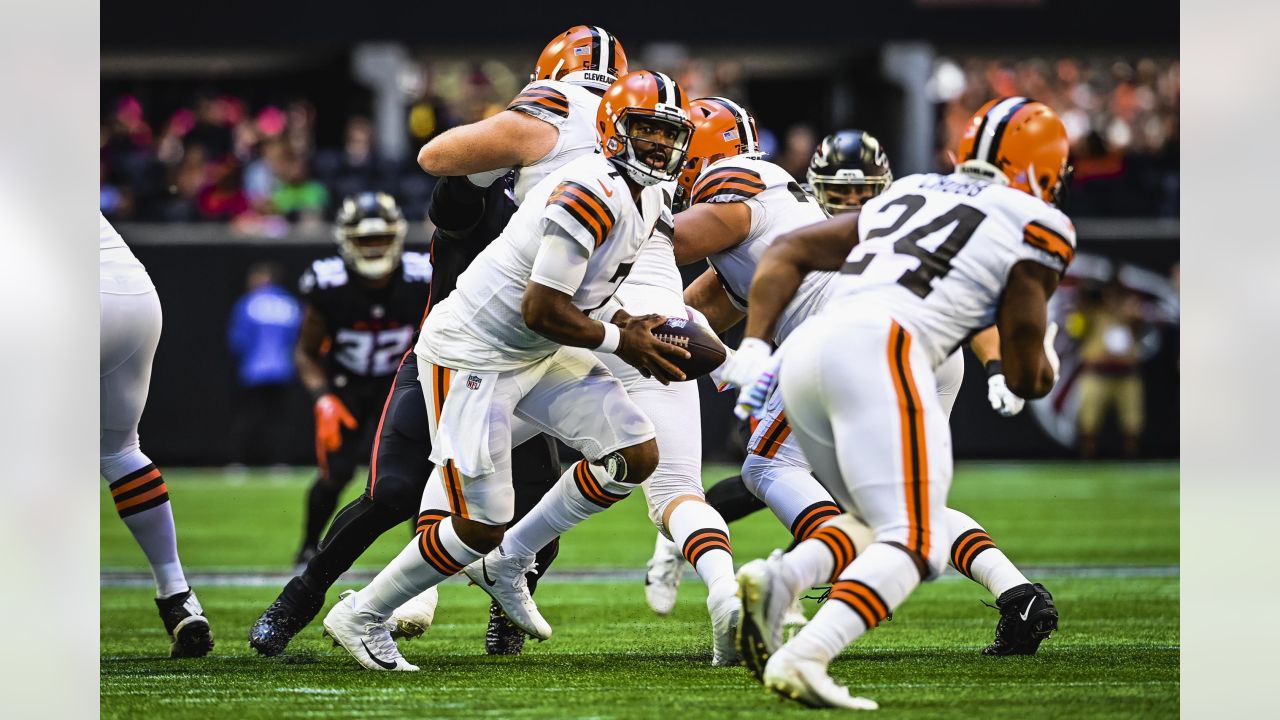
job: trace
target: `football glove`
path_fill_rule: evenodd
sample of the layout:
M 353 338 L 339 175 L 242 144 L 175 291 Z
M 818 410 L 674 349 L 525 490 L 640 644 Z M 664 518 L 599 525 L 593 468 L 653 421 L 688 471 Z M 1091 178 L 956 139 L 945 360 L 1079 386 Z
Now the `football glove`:
M 1012 417 L 1021 412 L 1025 405 L 1025 400 L 1012 392 L 1007 386 L 1004 373 L 992 374 L 988 379 L 988 399 L 992 409 L 1004 417 Z
M 337 451 L 342 446 L 342 426 L 353 431 L 357 426 L 356 420 L 338 397 L 331 393 L 326 393 L 316 400 L 314 407 L 316 426 L 315 436 L 316 436 L 317 453 L 321 455 Z
M 1053 372 L 1054 386 L 1056 386 L 1059 379 L 1060 359 L 1054 347 L 1054 344 L 1059 327 L 1056 322 L 1050 321 L 1046 330 L 1044 344 L 1044 348 L 1047 359 Z
M 762 339 L 748 337 L 743 340 L 738 349 L 724 365 L 720 374 L 722 380 L 740 388 L 735 414 L 742 419 L 759 412 L 776 380 L 777 361 L 769 344 Z

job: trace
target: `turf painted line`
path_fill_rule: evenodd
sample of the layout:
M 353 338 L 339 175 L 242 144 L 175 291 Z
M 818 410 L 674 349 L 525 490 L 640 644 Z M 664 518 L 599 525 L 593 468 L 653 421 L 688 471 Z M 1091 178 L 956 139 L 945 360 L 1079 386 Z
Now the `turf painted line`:
M 1145 566 L 1131 565 L 1091 565 L 1081 566 L 1047 565 L 1022 567 L 1024 574 L 1034 578 L 1049 577 L 1082 578 L 1105 577 L 1180 577 L 1180 570 L 1178 565 Z M 188 572 L 186 577 L 194 587 L 220 586 L 229 587 L 283 587 L 294 575 L 287 572 L 261 572 L 228 569 Z M 645 574 L 642 568 L 601 568 L 597 569 L 556 569 L 541 582 L 556 584 L 582 584 L 642 582 Z M 155 581 L 149 572 L 107 568 L 100 575 L 100 587 L 152 587 Z M 376 575 L 376 571 L 349 571 L 340 577 L 337 584 L 366 584 Z M 944 581 L 968 580 L 949 569 L 938 580 Z M 445 582 L 466 583 L 466 577 L 458 575 Z M 696 577 L 692 570 L 686 569 L 686 578 Z

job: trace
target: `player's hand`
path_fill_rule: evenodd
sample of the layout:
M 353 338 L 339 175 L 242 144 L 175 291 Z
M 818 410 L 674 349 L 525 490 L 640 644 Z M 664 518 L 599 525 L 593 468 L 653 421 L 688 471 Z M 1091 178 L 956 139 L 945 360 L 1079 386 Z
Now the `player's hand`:
M 1024 408 L 1026 400 L 1016 395 L 1007 387 L 1005 375 L 1001 373 L 991 375 L 988 379 L 988 399 L 992 409 L 1005 418 L 1017 415 Z
M 755 381 L 741 388 L 735 408 L 735 416 L 743 420 L 749 417 L 760 417 L 762 413 L 770 395 L 774 392 L 777 384 L 777 363 L 775 358 L 771 365 L 758 376 Z
M 327 393 L 316 400 L 314 407 L 316 426 L 316 437 L 317 453 L 322 455 L 336 451 L 342 446 L 342 426 L 353 431 L 357 426 L 357 422 L 345 405 L 337 396 L 331 393 Z
M 1059 379 L 1060 359 L 1054 347 L 1056 336 L 1060 327 L 1056 322 L 1050 321 L 1046 330 L 1044 344 L 1045 354 L 1053 373 L 1053 385 L 1056 386 Z
M 724 381 L 740 388 L 739 401 L 735 411 L 739 418 L 744 418 L 763 407 L 768 391 L 776 381 L 776 373 L 777 361 L 769 344 L 762 339 L 749 337 L 744 339 L 737 350 L 721 369 L 721 376 Z
M 621 329 L 619 345 L 615 353 L 625 361 L 638 369 L 644 377 L 652 377 L 665 385 L 673 381 L 682 381 L 686 379 L 685 375 L 677 366 L 672 363 L 672 359 L 683 360 L 691 357 L 689 352 L 672 344 L 659 340 L 651 331 L 666 322 L 666 316 L 654 314 L 629 317 L 619 325 Z

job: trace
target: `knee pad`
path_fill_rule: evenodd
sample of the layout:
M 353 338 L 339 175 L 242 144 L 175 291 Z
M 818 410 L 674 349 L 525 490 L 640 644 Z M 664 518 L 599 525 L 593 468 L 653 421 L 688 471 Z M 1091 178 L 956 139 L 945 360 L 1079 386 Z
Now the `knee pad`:
M 425 480 L 421 482 L 414 481 L 400 476 L 391 475 L 379 477 L 366 494 L 377 504 L 410 518 L 417 514 L 425 485 Z
M 100 457 L 100 474 L 109 482 L 113 482 L 138 469 L 151 464 L 151 460 L 141 452 L 136 435 L 132 441 L 125 443 L 123 447 L 118 447 L 112 452 L 101 452 Z M 106 434 L 105 432 L 103 437 L 105 446 Z
M 846 512 L 829 519 L 823 523 L 822 527 L 831 526 L 841 531 L 852 540 L 855 551 L 855 557 L 863 553 L 870 545 L 876 541 L 875 534 L 872 529 L 851 513 Z

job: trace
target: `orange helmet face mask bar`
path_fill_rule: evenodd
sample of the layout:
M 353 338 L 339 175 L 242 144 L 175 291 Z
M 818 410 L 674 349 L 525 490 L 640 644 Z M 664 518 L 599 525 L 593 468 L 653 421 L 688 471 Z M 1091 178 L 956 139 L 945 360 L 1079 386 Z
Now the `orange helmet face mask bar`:
M 578 25 L 569 29 L 551 41 L 543 50 L 530 77 L 530 81 L 543 80 L 558 80 L 576 84 L 603 92 L 619 77 L 628 73 L 627 58 L 621 44 L 614 35 L 597 26 Z
M 1045 104 L 1023 97 L 997 98 L 987 103 L 971 117 L 957 149 L 957 170 L 1004 184 L 1032 195 L 1054 205 L 1059 205 L 1063 202 L 1072 171 L 1069 161 L 1069 141 L 1065 127 L 1055 112 Z

